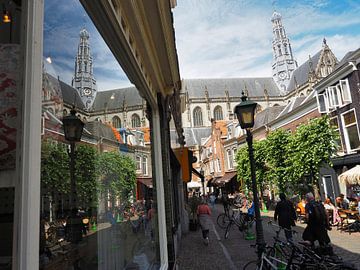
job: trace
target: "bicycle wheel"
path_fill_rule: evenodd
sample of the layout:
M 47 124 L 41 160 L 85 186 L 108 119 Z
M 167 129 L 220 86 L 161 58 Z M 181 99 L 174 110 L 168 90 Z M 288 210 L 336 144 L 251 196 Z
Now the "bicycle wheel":
M 217 222 L 218 226 L 222 229 L 226 229 L 230 221 L 230 220 L 229 216 L 224 213 L 220 214 L 219 214 L 217 218 Z
M 252 261 L 251 261 L 246 264 L 243 268 L 243 270 L 255 270 L 259 269 L 257 263 L 259 262 L 256 260 Z

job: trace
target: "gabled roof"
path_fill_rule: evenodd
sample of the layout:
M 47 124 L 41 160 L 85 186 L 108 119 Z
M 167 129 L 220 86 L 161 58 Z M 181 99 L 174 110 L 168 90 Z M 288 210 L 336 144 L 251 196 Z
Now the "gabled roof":
M 308 77 L 310 70 L 310 59 L 308 59 L 308 60 L 298 67 L 292 74 L 289 84 L 286 91 L 290 92 L 296 89 L 297 87 L 302 85 L 308 82 Z M 321 52 L 323 50 L 319 50 L 315 55 L 311 57 L 311 58 L 312 65 L 314 72 L 320 58 Z
M 190 98 L 197 97 L 204 97 L 205 90 L 207 90 L 210 98 L 219 97 L 225 97 L 225 91 L 228 91 L 230 97 L 241 97 L 241 92 L 247 89 L 250 97 L 264 97 L 264 89 L 266 89 L 269 96 L 280 96 L 280 91 L 272 77 L 260 77 L 258 78 L 229 78 L 225 79 L 221 78 L 217 79 L 184 79 L 182 82 L 182 93 L 187 91 Z
M 102 111 L 106 108 L 108 110 L 123 108 L 124 102 L 126 103 L 126 106 L 142 105 L 143 100 L 139 94 L 138 90 L 134 87 L 128 87 L 126 88 L 116 89 L 104 91 L 98 91 L 94 102 L 92 108 L 95 111 Z
M 260 112 L 255 115 L 255 123 L 253 129 L 256 129 L 266 125 L 267 124 L 273 120 L 282 112 L 285 107 L 286 106 L 275 106 L 273 107 L 269 107 Z

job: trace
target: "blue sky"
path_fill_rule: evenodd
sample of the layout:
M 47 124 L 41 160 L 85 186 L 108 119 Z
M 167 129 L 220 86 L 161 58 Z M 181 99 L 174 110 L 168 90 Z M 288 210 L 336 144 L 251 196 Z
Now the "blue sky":
M 321 49 L 323 37 L 327 38 L 327 43 L 340 61 L 347 51 L 357 49 L 360 45 L 360 0 L 306 0 L 302 1 L 284 0 L 273 1 L 269 0 L 177 0 L 177 5 L 173 11 L 174 15 L 176 42 L 179 60 L 181 78 L 207 78 L 271 76 L 271 69 L 272 53 L 271 49 L 272 31 L 270 18 L 274 9 L 282 14 L 285 28 L 291 42 L 294 56 L 300 64 L 307 60 L 309 54 L 313 55 Z M 84 26 L 90 33 L 90 42 L 94 65 L 94 72 L 98 85 L 99 91 L 128 86 L 129 82 L 84 10 L 78 0 L 45 0 L 44 49 L 44 56 L 52 58 L 51 68 L 47 63 L 46 68 L 59 76 L 65 82 L 70 83 L 73 75 L 75 57 L 79 40 L 79 32 Z

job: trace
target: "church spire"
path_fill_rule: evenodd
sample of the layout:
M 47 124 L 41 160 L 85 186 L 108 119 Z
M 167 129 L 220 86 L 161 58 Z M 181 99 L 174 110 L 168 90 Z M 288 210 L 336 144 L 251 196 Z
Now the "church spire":
M 72 86 L 77 89 L 82 101 L 85 106 L 86 110 L 89 110 L 93 103 L 95 99 L 97 90 L 96 81 L 93 75 L 93 66 L 89 43 L 89 34 L 84 28 L 80 32 L 80 41 L 78 47 L 78 52 L 75 61 L 75 72 L 74 77 L 72 82 Z
M 284 95 L 290 81 L 292 72 L 297 68 L 297 63 L 293 57 L 291 46 L 289 39 L 286 34 L 284 26 L 282 24 L 282 17 L 280 13 L 274 11 L 271 18 L 273 33 L 273 39 L 272 43 L 273 51 L 273 62 L 272 67 L 273 77 L 275 81 L 280 88 Z

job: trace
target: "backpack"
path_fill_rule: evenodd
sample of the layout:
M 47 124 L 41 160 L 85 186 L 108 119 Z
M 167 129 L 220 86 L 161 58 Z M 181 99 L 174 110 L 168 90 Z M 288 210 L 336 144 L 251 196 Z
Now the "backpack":
M 311 218 L 314 223 L 320 225 L 326 225 L 326 221 L 327 217 L 326 215 L 326 211 L 322 203 L 318 202 L 316 202 L 312 204 L 313 211 L 312 212 Z

